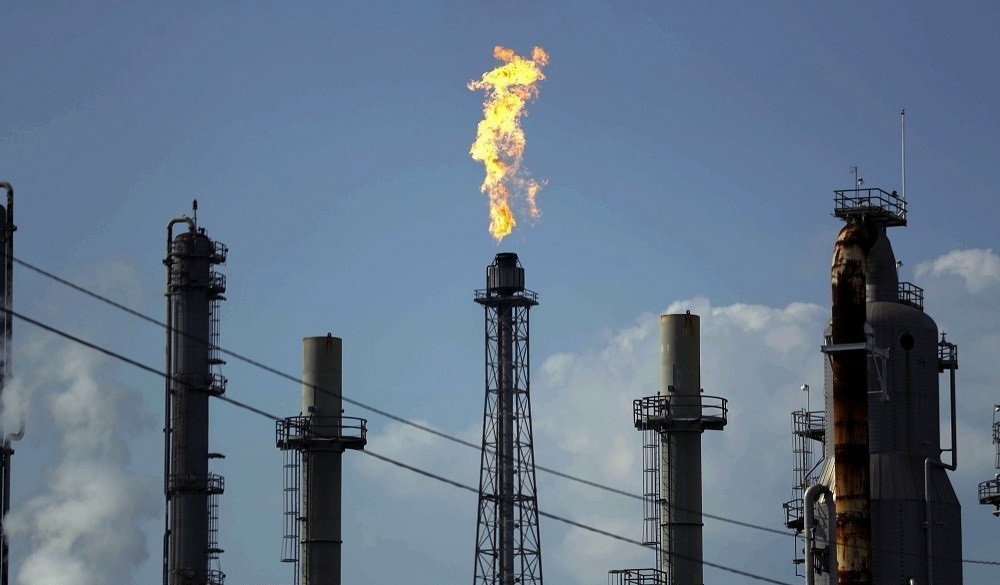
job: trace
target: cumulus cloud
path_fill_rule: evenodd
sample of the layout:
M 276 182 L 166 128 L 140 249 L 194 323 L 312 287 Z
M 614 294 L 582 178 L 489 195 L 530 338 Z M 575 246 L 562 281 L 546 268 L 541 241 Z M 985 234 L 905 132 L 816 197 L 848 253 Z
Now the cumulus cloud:
M 805 382 L 822 387 L 822 361 L 818 351 L 827 310 L 815 304 L 798 303 L 777 307 L 739 303 L 715 307 L 706 297 L 672 302 L 664 313 L 692 312 L 702 317 L 702 384 L 707 394 L 725 397 L 729 400 L 730 423 L 723 433 L 707 432 L 703 438 L 704 511 L 780 528 L 781 503 L 791 497 L 791 464 L 790 411 L 806 405 L 799 387 Z M 539 460 L 564 471 L 635 493 L 641 493 L 641 435 L 632 426 L 632 399 L 656 394 L 659 377 L 659 313 L 649 312 L 609 336 L 604 344 L 578 353 L 561 353 L 545 359 L 534 381 Z M 539 496 L 543 507 L 635 539 L 641 538 L 642 510 L 639 502 L 546 477 Z M 653 566 L 652 554 L 636 546 L 614 542 L 579 528 L 568 528 L 558 543 L 553 558 L 571 560 L 562 567 L 576 583 L 603 583 L 609 569 Z M 742 568 L 761 559 L 736 559 L 723 543 L 758 538 L 756 531 L 747 539 L 746 530 L 706 520 L 706 559 Z M 792 540 L 776 537 L 781 548 L 769 556 L 783 569 Z M 758 572 L 775 574 L 770 566 Z
M 965 250 L 954 250 L 931 261 L 922 262 L 916 266 L 915 271 L 918 276 L 932 275 L 936 277 L 952 275 L 962 278 L 968 291 L 972 293 L 979 293 L 991 286 L 1000 285 L 1000 255 L 995 254 L 992 249 L 967 249 Z
M 20 566 L 17 578 L 18 585 L 89 585 L 130 583 L 133 570 L 148 557 L 141 522 L 156 513 L 158 502 L 155 494 L 158 486 L 152 479 L 136 476 L 128 470 L 130 459 L 126 439 L 150 424 L 151 418 L 143 416 L 141 404 L 134 393 L 107 383 L 100 372 L 100 360 L 76 346 L 51 352 L 50 365 L 30 387 L 31 404 L 47 407 L 54 426 L 50 431 L 32 433 L 32 441 L 58 440 L 59 456 L 47 474 L 44 489 L 22 505 L 12 509 L 7 519 L 7 528 L 12 537 L 28 543 L 30 550 Z

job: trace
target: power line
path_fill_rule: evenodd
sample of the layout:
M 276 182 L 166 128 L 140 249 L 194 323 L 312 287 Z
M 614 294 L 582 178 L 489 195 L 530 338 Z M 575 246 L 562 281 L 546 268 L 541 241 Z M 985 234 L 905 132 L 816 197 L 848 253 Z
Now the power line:
M 176 381 L 180 381 L 167 373 L 110 349 L 89 341 L 58 328 L 26 316 L 4 306 L 1 311 L 56 335 L 160 377 Z M 464 490 L 478 494 L 478 489 L 434 473 L 373 452 L 367 449 L 362 452 L 380 460 Z M 583 523 L 561 516 L 539 510 L 539 515 L 601 535 L 647 548 L 642 542 L 632 539 Z M 274 422 L 284 419 L 273 414 L 243 402 L 220 395 L 212 395 L 216 398 Z M 781 585 L 794 585 L 794 584 L 765 577 L 723 565 L 701 560 L 704 565 L 765 582 Z M 681 558 L 691 559 L 677 554 Z
M 371 451 L 366 448 L 362 453 L 396 466 L 424 476 L 459 488 L 470 492 L 478 494 L 478 489 L 423 469 L 409 465 Z M 539 515 L 562 523 L 617 540 L 649 549 L 651 547 L 639 541 L 555 514 L 539 510 Z M 701 559 L 700 561 L 703 565 L 764 582 L 782 585 L 793 585 L 793 584 L 733 568 Z M 673 556 L 689 560 L 696 560 L 691 557 L 677 553 L 672 553 Z
M 21 259 L 14 257 L 13 261 L 23 267 L 69 288 L 147 322 L 181 335 L 194 339 L 190 334 L 171 328 L 164 322 L 70 281 Z M 400 423 L 434 435 L 444 439 L 480 451 L 480 445 L 405 418 L 333 391 L 313 385 L 314 389 L 319 392 L 340 397 L 344 402 Z M 552 468 L 536 464 L 537 470 L 584 485 L 640 501 L 644 500 L 643 496 L 597 482 L 569 474 Z M 219 352 L 242 362 L 300 385 L 307 384 L 302 379 L 239 353 L 218 346 L 214 346 Z M 784 536 L 794 536 L 786 531 L 702 512 L 702 516 L 709 519 Z M 210 343 L 206 339 L 195 339 L 203 343 Z
M 161 321 L 15 257 L 11 257 L 13 261 L 21 266 L 88 296 L 160 327 L 196 340 L 194 336 L 170 327 Z M 480 450 L 480 445 L 471 442 L 394 414 L 316 385 L 310 385 L 315 391 L 339 397 L 345 402 L 379 415 L 459 444 Z M 166 373 L 56 328 L 27 317 L 6 308 L 0 310 L 55 334 L 154 374 L 167 377 Z M 637 500 L 644 500 L 643 496 L 536 464 L 538 470 L 591 487 Z M 301 385 L 307 384 L 302 379 L 239 353 L 209 344 L 222 353 L 245 363 Z M 702 512 L 703 517 L 734 525 L 788 537 L 797 535 L 787 531 Z M 243 402 L 221 395 L 219 399 L 259 415 L 276 420 L 280 418 Z M 1000 566 L 1000 562 L 968 559 L 960 559 L 962 563 Z M 900 556 L 924 556 L 914 553 L 894 553 Z M 933 557 L 937 560 L 957 560 L 941 557 Z M 675 509 L 689 511 L 684 508 L 675 505 Z M 830 541 L 830 547 L 837 545 L 835 541 Z M 398 463 L 401 467 L 410 468 L 406 464 Z M 209 341 L 197 340 L 205 343 Z

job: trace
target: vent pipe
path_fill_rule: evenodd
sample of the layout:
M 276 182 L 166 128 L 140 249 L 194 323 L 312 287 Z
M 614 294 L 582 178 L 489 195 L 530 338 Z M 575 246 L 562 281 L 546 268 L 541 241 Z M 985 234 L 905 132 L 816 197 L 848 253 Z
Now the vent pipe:
M 835 475 L 836 549 L 839 585 L 872 585 L 871 555 L 870 464 L 868 437 L 868 386 L 866 336 L 866 283 L 865 270 L 868 253 L 879 234 L 869 222 L 849 221 L 840 233 L 835 244 L 832 265 L 832 347 L 830 352 L 833 396 Z
M 6 210 L 0 210 L 0 238 L 2 238 L 2 253 L 4 257 L 2 264 L 3 275 L 0 281 L 0 295 L 5 311 L 0 317 L 2 321 L 0 345 L 0 396 L 11 376 L 12 354 L 12 327 L 13 317 L 10 312 L 12 305 L 13 234 L 16 229 L 13 217 L 13 189 L 9 182 L 0 181 L 0 187 L 6 191 Z M 21 440 L 24 433 L 23 413 L 19 430 L 4 437 L 0 451 L 0 512 L 0 585 L 7 585 L 9 581 L 9 547 L 4 523 L 10 504 L 11 457 L 14 453 L 12 442 Z

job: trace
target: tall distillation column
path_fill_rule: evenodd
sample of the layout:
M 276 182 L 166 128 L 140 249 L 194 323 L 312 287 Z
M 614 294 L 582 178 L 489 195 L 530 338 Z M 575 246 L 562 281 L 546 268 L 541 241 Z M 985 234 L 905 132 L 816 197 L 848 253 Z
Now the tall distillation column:
M 277 423 L 277 447 L 286 452 L 285 475 L 285 541 L 282 561 L 295 563 L 295 585 L 339 585 L 341 581 L 341 542 L 342 453 L 346 450 L 360 450 L 366 445 L 366 420 L 342 416 L 342 340 L 329 334 L 324 337 L 307 337 L 302 340 L 302 409 L 299 416 L 287 418 Z
M 891 191 L 860 187 L 835 191 L 835 215 L 847 223 L 835 244 L 832 271 L 832 318 L 825 334 L 825 455 L 817 482 L 832 491 L 835 510 L 832 516 L 827 510 L 829 496 L 803 501 L 803 510 L 815 520 L 812 531 L 806 531 L 807 583 L 853 585 L 913 582 L 932 585 L 962 585 L 961 509 L 946 471 L 957 466 L 955 422 L 955 371 L 957 367 L 957 345 L 940 339 L 936 323 L 924 310 L 924 291 L 911 283 L 899 281 L 898 266 L 886 228 L 907 226 L 907 201 Z M 949 371 L 951 446 L 942 447 L 940 374 Z M 826 544 L 836 542 L 836 558 L 825 554 Z M 942 461 L 942 453 L 950 453 L 948 465 Z
M 225 291 L 225 278 L 211 268 L 226 261 L 226 246 L 209 238 L 193 219 L 182 217 L 170 221 L 167 230 L 167 256 L 164 262 L 167 268 L 167 392 L 165 406 L 165 492 L 167 503 L 164 566 L 164 584 L 169 585 L 222 585 L 225 575 L 217 566 L 220 552 L 217 541 L 217 499 L 224 489 L 223 477 L 209 472 L 209 460 L 220 455 L 209 452 L 209 398 L 224 393 L 227 380 L 216 370 L 223 362 L 219 356 L 219 303 Z M 186 224 L 188 229 L 174 236 L 173 229 L 176 224 Z
M 4 521 L 10 505 L 11 457 L 14 453 L 12 442 L 20 440 L 24 435 L 23 417 L 18 431 L 8 433 L 3 429 L 3 442 L 0 448 L 0 499 L 2 505 L 0 512 L 0 585 L 9 585 L 9 547 L 4 525 Z M 0 300 L 7 311 L 12 309 L 13 234 L 16 228 L 13 222 L 13 187 L 8 183 L 0 180 L 0 189 L 6 190 L 6 209 L 0 208 L 0 252 L 3 256 L 0 266 Z M 0 369 L 0 398 L 10 378 L 12 362 L 12 315 L 5 311 L 0 314 Z
M 537 293 L 524 289 L 524 272 L 515 253 L 499 253 L 487 270 L 487 288 L 475 292 L 475 301 L 485 308 L 485 397 L 474 577 L 474 585 L 542 585 L 542 572 L 529 388 L 529 309 L 537 304 Z

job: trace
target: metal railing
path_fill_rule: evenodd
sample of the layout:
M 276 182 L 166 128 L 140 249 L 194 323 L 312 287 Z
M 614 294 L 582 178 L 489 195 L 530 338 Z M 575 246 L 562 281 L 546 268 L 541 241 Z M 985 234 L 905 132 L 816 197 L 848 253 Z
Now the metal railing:
M 324 442 L 335 443 L 346 449 L 361 449 L 366 443 L 367 423 L 366 419 L 352 417 L 294 416 L 276 422 L 276 444 L 280 449 L 297 448 L 304 448 L 310 444 L 320 444 Z
M 222 294 L 226 291 L 227 281 L 225 274 L 215 271 L 211 271 L 209 277 L 209 283 L 208 285 L 209 291 L 212 295 L 217 296 Z
M 726 424 L 728 413 L 727 399 L 720 397 L 700 394 L 696 395 L 688 395 L 670 394 L 650 396 L 634 400 L 633 404 L 634 420 L 636 428 L 646 428 L 650 426 L 654 426 L 661 421 L 672 419 L 677 420 L 683 419 L 700 420 L 709 423 Z
M 910 282 L 898 282 L 898 299 L 900 303 L 907 304 L 919 309 L 923 311 L 924 290 Z
M 942 338 L 938 345 L 939 371 L 942 372 L 949 369 L 956 369 L 958 365 L 958 350 L 956 344 L 949 342 Z
M 220 242 L 217 241 L 213 241 L 213 249 L 210 257 L 210 261 L 215 264 L 222 264 L 226 262 L 228 251 L 228 247 Z
M 622 569 L 609 571 L 608 585 L 666 585 L 668 581 L 668 576 L 665 572 L 652 568 L 647 569 Z
M 889 193 L 880 188 L 856 188 L 858 189 L 835 190 L 835 216 L 844 220 L 856 216 L 866 216 L 885 226 L 905 226 L 907 222 L 906 217 L 906 200 L 899 197 L 895 192 Z
M 199 474 L 170 474 L 167 478 L 167 490 L 172 493 L 175 492 L 194 492 L 212 494 L 220 494 L 224 492 L 224 479 L 221 475 L 210 473 L 205 475 Z
M 978 487 L 978 496 L 981 504 L 1000 504 L 1000 479 L 994 479 L 981 482 Z
M 224 585 L 225 575 L 221 570 L 208 570 L 200 571 L 192 569 L 179 569 L 174 571 L 175 581 L 178 585 Z
M 538 296 L 537 292 L 526 289 L 500 293 L 492 289 L 476 289 L 474 299 L 478 301 L 499 297 L 508 297 L 533 303 L 537 303 Z

